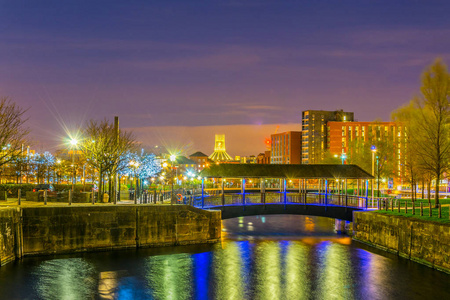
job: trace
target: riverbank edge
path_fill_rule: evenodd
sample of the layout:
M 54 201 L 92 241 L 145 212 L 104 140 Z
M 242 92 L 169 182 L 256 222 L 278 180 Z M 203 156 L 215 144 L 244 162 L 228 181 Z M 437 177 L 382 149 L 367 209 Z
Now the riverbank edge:
M 147 248 L 201 244 L 210 244 L 220 242 L 221 238 L 221 212 L 217 210 L 204 210 L 184 205 L 121 205 L 119 206 L 96 206 L 48 207 L 0 208 L 0 267 L 24 256 L 39 256 L 88 252 L 123 250 L 137 248 Z
M 352 239 L 367 245 L 399 256 L 434 269 L 450 274 L 450 225 L 426 220 L 415 219 L 399 216 L 394 216 L 377 212 L 354 212 Z M 440 236 L 435 236 L 437 231 Z

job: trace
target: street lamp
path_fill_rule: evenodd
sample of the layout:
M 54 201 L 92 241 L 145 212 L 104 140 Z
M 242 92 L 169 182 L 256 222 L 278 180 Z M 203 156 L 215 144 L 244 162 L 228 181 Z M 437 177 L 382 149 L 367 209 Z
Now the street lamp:
M 341 159 L 342 165 L 344 164 L 346 157 L 346 153 L 342 153 L 341 155 Z
M 72 192 L 74 191 L 74 187 L 76 174 L 75 161 L 75 150 L 78 143 L 78 140 L 75 138 L 71 138 L 70 143 L 72 150 L 72 165 L 73 169 L 72 180 L 72 189 L 71 187 Z
M 138 162 L 132 161 L 129 164 L 133 167 L 134 171 L 135 183 L 134 200 L 134 203 L 137 204 L 137 198 L 138 186 L 137 169 L 138 168 L 140 164 Z
M 375 154 L 377 150 L 375 146 L 373 145 L 371 146 L 372 156 L 372 176 L 374 176 L 374 166 L 375 158 Z M 374 203 L 374 178 L 372 178 L 372 206 Z
M 171 175 L 172 179 L 171 184 L 171 204 L 173 204 L 174 200 L 174 178 L 173 174 L 174 164 L 176 160 L 176 155 L 172 154 L 169 158 L 171 162 Z

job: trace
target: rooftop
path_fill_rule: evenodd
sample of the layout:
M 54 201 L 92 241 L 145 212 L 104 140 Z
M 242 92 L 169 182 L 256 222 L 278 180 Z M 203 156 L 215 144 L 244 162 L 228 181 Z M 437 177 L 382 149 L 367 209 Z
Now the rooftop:
M 199 176 L 213 178 L 269 178 L 308 178 L 306 179 L 323 178 L 360 179 L 371 179 L 374 177 L 356 165 L 317 164 L 312 164 L 308 165 L 304 164 L 218 164 L 220 165 L 213 164 L 201 172 Z

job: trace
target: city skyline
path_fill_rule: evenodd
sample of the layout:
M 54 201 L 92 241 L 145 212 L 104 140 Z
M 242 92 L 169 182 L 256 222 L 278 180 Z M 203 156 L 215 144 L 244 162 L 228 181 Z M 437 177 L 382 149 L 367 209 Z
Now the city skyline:
M 352 1 L 341 3 L 317 2 L 313 3 L 258 1 L 217 1 L 209 4 L 193 1 L 149 4 L 137 1 L 124 4 L 117 2 L 45 2 L 24 5 L 19 1 L 4 1 L 0 6 L 2 41 L 0 60 L 4 71 L 0 77 L 0 95 L 10 97 L 22 107 L 29 108 L 29 125 L 32 129 L 32 139 L 55 149 L 65 134 L 64 129 L 73 130 L 85 120 L 120 117 L 122 129 L 132 129 L 144 144 L 161 144 L 183 149 L 192 145 L 192 151 L 212 152 L 214 133 L 225 134 L 230 155 L 255 155 L 264 150 L 264 140 L 280 125 L 289 130 L 301 130 L 301 112 L 305 110 L 335 110 L 354 111 L 358 121 L 372 121 L 378 118 L 388 122 L 390 112 L 411 99 L 419 90 L 421 72 L 438 56 L 449 62 L 449 19 L 444 15 L 449 4 L 439 1 L 425 4 L 380 2 L 369 4 Z M 249 142 L 248 132 L 255 132 L 255 137 Z M 184 132 L 179 143 L 180 132 Z

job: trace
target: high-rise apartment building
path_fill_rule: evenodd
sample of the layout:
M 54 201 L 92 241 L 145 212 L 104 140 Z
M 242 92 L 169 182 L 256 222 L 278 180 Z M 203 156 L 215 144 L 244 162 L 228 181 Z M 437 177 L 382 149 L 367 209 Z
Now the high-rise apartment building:
M 301 164 L 301 141 L 302 137 L 301 132 L 295 131 L 289 131 L 287 132 L 279 133 L 271 135 L 271 141 L 270 164 Z
M 323 158 L 324 152 L 327 148 L 327 140 L 328 136 L 327 123 L 331 121 L 338 121 L 349 122 L 354 121 L 354 112 L 344 112 L 343 110 L 331 111 L 309 110 L 302 112 L 302 132 L 301 163 L 304 164 L 313 164 L 320 163 Z

